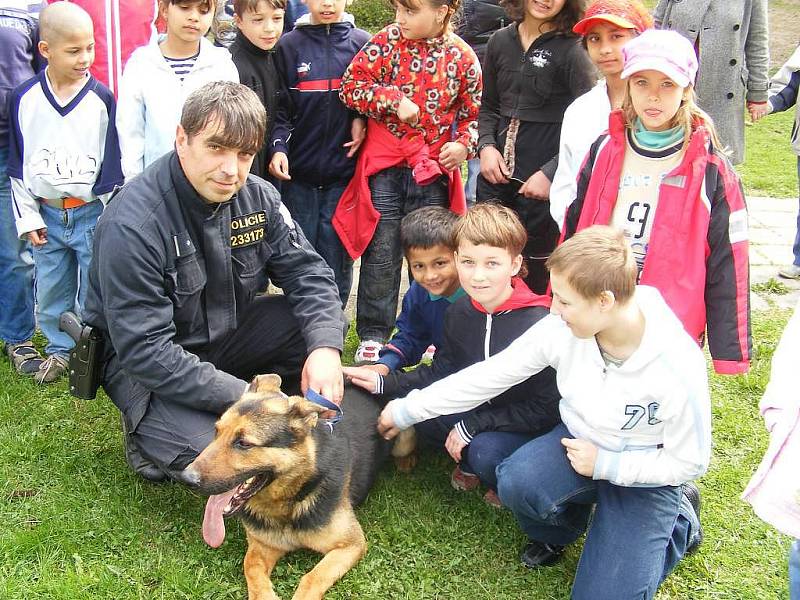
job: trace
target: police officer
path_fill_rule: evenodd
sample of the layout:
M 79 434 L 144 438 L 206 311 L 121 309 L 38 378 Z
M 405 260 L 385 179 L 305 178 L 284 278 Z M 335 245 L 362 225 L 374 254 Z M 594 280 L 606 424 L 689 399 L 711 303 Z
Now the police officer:
M 288 393 L 311 389 L 338 403 L 342 400 L 343 386 L 340 357 L 346 325 L 332 272 L 306 240 L 271 185 L 249 174 L 251 162 L 265 139 L 265 110 L 255 94 L 244 85 L 215 81 L 192 93 L 185 103 L 176 136 L 175 150 L 161 158 L 119 190 L 97 225 L 84 319 L 102 332 L 105 343 L 102 385 L 122 414 L 128 464 L 143 477 L 156 481 L 170 477 L 181 481 L 181 472 L 213 438 L 215 420 L 245 391 L 246 383 L 256 373 L 278 372 Z M 263 295 L 270 279 L 285 295 Z

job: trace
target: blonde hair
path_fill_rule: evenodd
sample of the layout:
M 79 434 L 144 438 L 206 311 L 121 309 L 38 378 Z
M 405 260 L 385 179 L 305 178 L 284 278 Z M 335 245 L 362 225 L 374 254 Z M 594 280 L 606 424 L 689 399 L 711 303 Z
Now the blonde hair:
M 486 245 L 505 249 L 513 258 L 521 254 L 527 241 L 527 231 L 513 210 L 497 203 L 488 202 L 475 205 L 459 220 L 455 227 L 454 236 L 456 248 L 464 241 L 477 245 Z M 524 259 L 518 275 L 524 278 L 527 273 Z
M 670 123 L 670 127 L 682 126 L 684 130 L 684 137 L 683 148 L 685 149 L 688 144 L 692 134 L 697 125 L 701 124 L 705 127 L 714 148 L 725 154 L 727 150 L 721 146 L 714 124 L 710 116 L 698 106 L 693 84 L 689 84 L 684 90 L 684 99 Z M 630 88 L 632 77 L 626 79 L 625 97 L 622 106 L 625 116 L 627 128 L 632 130 L 638 116 L 635 111 L 631 97 Z
M 556 248 L 544 264 L 549 270 L 565 276 L 570 286 L 584 298 L 597 298 L 604 291 L 611 291 L 618 302 L 625 303 L 633 296 L 638 276 L 638 268 L 629 245 L 620 230 L 606 225 L 594 225 L 579 232 Z

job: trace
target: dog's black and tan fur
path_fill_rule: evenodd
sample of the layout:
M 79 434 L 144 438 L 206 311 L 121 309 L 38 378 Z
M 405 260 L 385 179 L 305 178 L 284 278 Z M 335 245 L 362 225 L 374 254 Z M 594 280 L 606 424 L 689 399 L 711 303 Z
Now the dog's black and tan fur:
M 188 468 L 201 491 L 214 495 L 239 487 L 224 514 L 238 513 L 244 524 L 248 541 L 244 569 L 250 600 L 277 599 L 270 578 L 274 565 L 286 553 L 303 547 L 324 554 L 321 561 L 303 577 L 294 595 L 295 599 L 321 599 L 327 590 L 362 558 L 366 550 L 366 540 L 352 508 L 364 500 L 388 451 L 386 444 L 377 434 L 376 424 L 380 409 L 373 399 L 361 393 L 348 394 L 345 406 L 345 416 L 333 430 L 318 417 L 325 408 L 296 396 L 288 397 L 280 392 L 280 378 L 276 375 L 259 375 L 247 391 L 217 422 L 216 438 Z M 413 450 L 413 439 L 391 451 L 395 456 L 409 456 Z

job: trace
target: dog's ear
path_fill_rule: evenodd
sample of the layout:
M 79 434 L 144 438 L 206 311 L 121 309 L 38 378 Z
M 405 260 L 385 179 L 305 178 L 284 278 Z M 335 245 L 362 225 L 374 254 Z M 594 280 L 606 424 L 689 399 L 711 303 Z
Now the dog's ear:
M 279 375 L 275 374 L 262 374 L 255 376 L 248 386 L 247 391 L 250 392 L 272 392 L 279 391 L 282 381 Z
M 327 409 L 313 402 L 311 402 L 299 396 L 293 396 L 289 398 L 289 410 L 287 414 L 293 429 L 301 430 L 307 433 L 316 426 L 320 414 Z

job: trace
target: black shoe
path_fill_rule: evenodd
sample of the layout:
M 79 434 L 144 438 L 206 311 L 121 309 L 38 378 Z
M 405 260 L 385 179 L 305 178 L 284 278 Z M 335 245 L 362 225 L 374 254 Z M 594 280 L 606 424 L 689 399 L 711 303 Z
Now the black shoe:
M 124 416 L 121 415 L 122 428 L 125 459 L 129 467 L 136 473 L 146 480 L 156 483 L 160 483 L 167 479 L 167 474 L 150 461 L 141 454 L 137 445 L 128 431 Z
M 564 551 L 564 547 L 556 545 L 530 540 L 524 548 L 520 556 L 520 560 L 525 567 L 532 568 L 552 565 L 559 561 Z
M 700 519 L 701 498 L 699 490 L 695 484 L 691 482 L 686 482 L 681 487 L 683 496 L 688 500 L 694 511 L 700 524 L 692 539 L 685 550 L 685 554 L 691 554 L 697 551 L 704 538 L 704 533 Z

